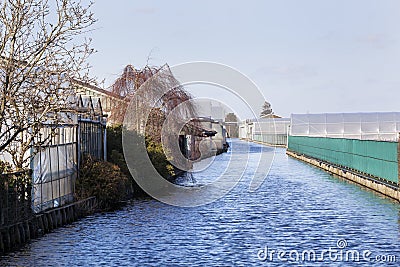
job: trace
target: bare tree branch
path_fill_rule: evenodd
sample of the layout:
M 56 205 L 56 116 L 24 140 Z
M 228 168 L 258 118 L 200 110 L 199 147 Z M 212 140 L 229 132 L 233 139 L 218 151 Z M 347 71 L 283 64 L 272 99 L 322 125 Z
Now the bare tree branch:
M 13 159 L 16 168 L 22 168 L 26 162 L 25 153 L 34 146 L 38 145 L 39 139 L 34 137 L 39 134 L 43 124 L 51 122 L 56 125 L 64 122 L 64 118 L 56 114 L 61 110 L 70 109 L 74 102 L 74 92 L 70 82 L 74 78 L 87 78 L 88 65 L 86 63 L 87 58 L 95 51 L 90 46 L 91 39 L 85 39 L 81 36 L 91 30 L 96 21 L 91 10 L 92 2 L 83 5 L 84 1 L 56 0 L 3 0 L 0 6 L 0 151 L 9 153 Z

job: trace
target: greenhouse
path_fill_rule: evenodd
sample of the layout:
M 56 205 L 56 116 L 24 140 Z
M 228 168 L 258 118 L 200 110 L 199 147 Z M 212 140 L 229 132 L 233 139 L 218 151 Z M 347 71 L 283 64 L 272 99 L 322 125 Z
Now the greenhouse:
M 329 114 L 292 114 L 288 143 L 288 150 L 296 153 L 314 158 L 359 172 L 363 174 L 388 181 L 398 185 L 398 136 L 400 129 L 400 112 L 386 112 L 384 113 L 351 113 Z
M 251 141 L 255 141 L 271 145 L 286 146 L 287 142 L 288 128 L 290 123 L 290 119 L 286 118 L 263 118 L 255 120 L 248 120 L 244 122 L 239 125 L 239 137 L 242 139 L 246 139 Z

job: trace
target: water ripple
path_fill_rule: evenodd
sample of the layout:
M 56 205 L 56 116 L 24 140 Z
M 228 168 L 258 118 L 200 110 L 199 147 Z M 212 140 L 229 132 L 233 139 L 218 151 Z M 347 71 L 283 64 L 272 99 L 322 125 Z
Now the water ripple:
M 278 261 L 275 255 L 274 261 L 259 261 L 258 252 L 266 247 L 276 250 L 315 250 L 319 252 L 337 247 L 337 240 L 346 239 L 348 249 L 359 250 L 370 250 L 373 256 L 380 255 L 396 255 L 398 264 L 400 256 L 399 204 L 358 186 L 335 178 L 325 172 L 306 164 L 287 157 L 282 149 L 277 149 L 275 160 L 268 178 L 256 192 L 248 191 L 251 170 L 246 170 L 246 174 L 240 182 L 229 194 L 217 201 L 201 207 L 189 208 L 174 207 L 149 199 L 133 201 L 121 210 L 110 213 L 96 214 L 66 227 L 58 229 L 42 238 L 33 241 L 20 250 L 0 258 L 0 265 L 11 266 L 242 266 L 285 265 L 292 262 Z M 194 173 L 195 183 L 206 183 L 212 181 L 213 175 L 218 175 L 227 163 L 230 153 L 218 156 L 208 172 Z M 328 263 L 340 266 L 353 265 L 357 262 L 336 261 Z M 250 149 L 251 153 L 260 153 L 264 147 L 253 144 Z M 306 261 L 300 263 L 305 266 L 326 264 L 326 262 Z M 370 262 L 359 262 L 360 265 L 370 265 Z M 233 140 L 239 148 L 241 143 Z M 269 153 L 274 153 L 272 149 L 268 149 Z M 243 150 L 244 157 L 248 150 Z

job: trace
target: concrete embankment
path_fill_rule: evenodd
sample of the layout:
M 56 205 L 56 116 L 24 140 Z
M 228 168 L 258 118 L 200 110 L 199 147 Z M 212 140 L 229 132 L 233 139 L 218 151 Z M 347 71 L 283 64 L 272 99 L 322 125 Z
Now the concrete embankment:
M 318 167 L 328 172 L 339 176 L 380 193 L 396 200 L 400 202 L 400 190 L 399 185 L 390 182 L 376 177 L 372 177 L 355 171 L 350 169 L 345 168 L 331 163 L 322 161 L 318 159 L 296 153 L 292 151 L 287 150 L 286 154 L 292 157 L 310 164 L 314 166 Z
M 92 197 L 65 206 L 49 210 L 36 215 L 29 219 L 0 229 L 0 254 L 11 250 L 26 243 L 30 240 L 41 236 L 53 230 L 54 229 L 73 222 L 86 215 L 91 213 L 96 206 L 96 197 Z

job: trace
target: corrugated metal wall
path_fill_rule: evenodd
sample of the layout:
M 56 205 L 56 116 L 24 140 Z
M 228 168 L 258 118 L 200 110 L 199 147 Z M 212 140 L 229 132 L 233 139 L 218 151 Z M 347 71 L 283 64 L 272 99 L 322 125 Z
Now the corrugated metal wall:
M 311 137 L 301 136 L 289 136 L 288 145 L 289 150 L 302 154 L 356 170 L 368 174 L 388 180 L 395 183 L 399 183 L 398 178 L 397 142 L 391 142 L 363 140 L 336 138 Z

